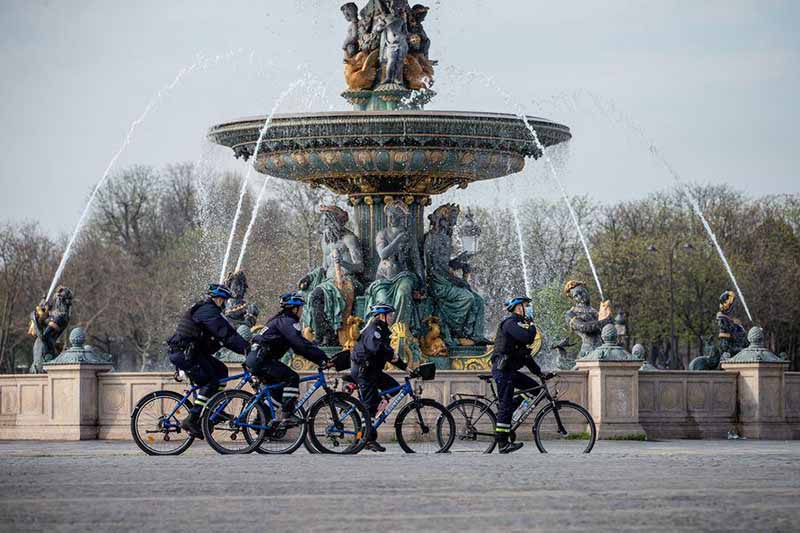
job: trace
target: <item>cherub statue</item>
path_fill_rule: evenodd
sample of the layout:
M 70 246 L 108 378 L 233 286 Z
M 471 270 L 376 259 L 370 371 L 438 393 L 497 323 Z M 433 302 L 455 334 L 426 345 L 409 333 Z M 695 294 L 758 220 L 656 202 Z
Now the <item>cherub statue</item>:
M 359 50 L 359 24 L 358 9 L 356 4 L 352 2 L 349 2 L 341 6 L 341 10 L 348 23 L 348 27 L 347 32 L 343 46 L 346 58 L 350 58 L 356 55 Z
M 730 315 L 736 300 L 736 293 L 729 290 L 723 293 L 720 297 L 719 311 L 716 316 L 716 319 L 719 330 L 719 351 L 723 354 L 729 354 L 732 358 L 748 345 L 747 340 L 747 333 L 742 325 Z
M 409 7 L 406 0 L 392 0 L 390 7 L 379 1 L 379 6 L 382 12 L 382 17 L 373 28 L 373 32 L 379 32 L 381 36 L 380 45 L 381 84 L 392 84 L 404 86 L 403 72 L 406 58 L 409 50 L 408 40 L 409 36 L 407 23 Z

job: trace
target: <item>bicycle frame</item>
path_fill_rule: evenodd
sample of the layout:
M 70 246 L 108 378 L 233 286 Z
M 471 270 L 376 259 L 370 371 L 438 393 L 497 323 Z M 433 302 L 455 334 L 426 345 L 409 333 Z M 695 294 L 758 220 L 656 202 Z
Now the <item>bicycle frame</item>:
M 545 400 L 553 406 L 554 417 L 556 421 L 559 432 L 566 434 L 566 430 L 562 422 L 556 406 L 556 399 L 550 394 L 547 382 L 543 380 L 540 386 L 515 392 L 513 396 L 527 395 L 535 391 L 539 391 L 534 399 L 520 415 L 516 421 L 512 421 L 511 431 L 515 431 L 519 428 L 541 403 Z M 485 408 L 480 414 L 479 419 L 488 410 L 492 408 L 495 404 L 499 404 L 499 400 L 493 382 L 489 382 L 490 388 L 492 392 L 493 399 L 487 403 Z M 487 396 L 478 394 L 463 394 L 459 393 L 452 396 L 457 399 L 468 397 L 488 400 Z
M 169 421 L 173 418 L 180 408 L 188 402 L 189 398 L 196 398 L 198 390 L 204 386 L 193 385 L 190 389 L 186 391 L 181 401 L 177 403 L 173 410 L 164 419 L 166 428 L 179 427 L 181 424 L 171 424 Z M 241 381 L 233 388 L 237 390 L 242 388 L 245 384 L 249 383 L 251 376 L 249 372 L 245 371 L 245 372 L 224 378 L 218 381 L 218 384 L 224 384 L 238 379 Z
M 270 429 L 275 419 L 276 412 L 270 391 L 287 386 L 285 382 L 280 383 L 265 385 L 261 387 L 257 394 L 253 397 L 245 408 L 234 420 L 238 426 L 256 429 Z M 317 374 L 301 378 L 300 383 L 314 381 L 314 382 L 308 390 L 297 402 L 295 409 L 301 407 L 312 397 L 315 392 L 321 388 L 328 390 L 327 380 L 323 370 L 319 370 Z M 271 419 L 268 425 L 258 425 L 248 424 L 243 421 L 258 402 L 264 402 L 267 406 L 269 410 Z M 219 406 L 218 410 L 210 416 L 217 416 L 227 405 L 227 403 Z
M 372 424 L 374 430 L 377 430 L 388 418 L 393 411 L 402 401 L 405 397 L 410 395 L 412 399 L 416 399 L 416 395 L 410 381 L 410 377 L 405 376 L 405 383 L 396 387 L 383 391 L 379 391 L 379 396 L 392 396 L 396 394 L 389 404 L 377 417 Z

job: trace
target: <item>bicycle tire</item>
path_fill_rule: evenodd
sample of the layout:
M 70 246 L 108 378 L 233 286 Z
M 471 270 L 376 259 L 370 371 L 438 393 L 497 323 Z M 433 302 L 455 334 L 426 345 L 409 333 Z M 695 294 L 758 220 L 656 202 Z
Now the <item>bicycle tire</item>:
M 266 431 L 261 443 L 253 449 L 256 453 L 269 455 L 284 454 L 289 454 L 293 453 L 306 441 L 307 429 L 307 412 L 301 407 L 297 408 L 298 415 L 302 418 L 303 422 L 300 426 L 301 432 L 298 439 L 293 441 L 291 445 L 282 450 L 278 451 L 267 448 L 267 442 L 270 437 L 270 430 Z M 254 438 L 251 433 L 250 428 L 243 428 L 243 434 L 249 443 Z M 265 407 L 265 412 L 269 412 Z
M 455 436 L 455 423 L 452 416 L 445 406 L 431 399 L 421 398 L 409 403 L 400 411 L 395 421 L 395 430 L 398 443 L 406 453 L 446 453 L 453 444 Z M 418 409 L 427 411 L 424 418 L 430 418 L 434 420 L 423 420 L 424 425 L 420 436 L 416 432 L 420 425 L 419 417 L 417 415 Z M 429 446 L 434 436 L 437 448 Z M 435 435 L 429 435 L 435 424 Z M 424 434 L 425 439 L 421 438 Z M 411 414 L 412 418 L 408 419 Z
M 153 443 L 155 438 L 152 433 L 143 437 L 139 431 L 139 420 L 142 414 L 146 412 L 147 405 L 160 399 L 166 399 L 173 401 L 177 404 L 183 400 L 185 396 L 173 391 L 160 390 L 147 394 L 138 401 L 131 415 L 131 421 L 130 428 L 133 439 L 139 448 L 148 455 L 155 456 L 159 456 L 180 455 L 191 446 L 194 440 L 193 436 L 181 429 L 175 431 L 176 434 L 185 434 L 186 439 L 173 449 L 167 450 L 160 450 L 153 448 L 146 443 L 148 442 Z M 187 399 L 185 403 L 181 406 L 181 409 L 185 408 L 187 417 L 192 406 L 191 401 Z M 170 441 L 169 436 L 170 432 L 167 430 L 162 438 L 164 443 Z M 175 416 L 175 423 L 179 423 L 177 416 Z M 157 425 L 154 429 L 159 429 Z
M 370 418 L 367 411 L 361 402 L 347 394 L 339 392 L 333 392 L 320 397 L 309 409 L 309 414 L 307 420 L 308 437 L 312 446 L 316 449 L 316 453 L 329 454 L 338 454 L 342 455 L 359 453 L 364 447 L 370 431 Z M 331 430 L 331 423 L 330 402 L 335 402 L 337 411 L 337 416 L 343 413 L 353 421 L 352 441 L 341 449 L 339 440 L 342 436 L 336 437 L 340 432 Z M 318 433 L 317 426 L 321 421 L 323 440 Z
M 554 402 L 565 426 L 584 430 L 580 433 L 573 433 L 566 435 L 560 435 L 557 431 L 553 432 L 549 426 L 545 428 L 545 424 L 554 424 L 555 417 L 550 415 L 553 411 L 553 404 L 546 405 L 537 415 L 532 427 L 533 434 L 536 445 L 541 453 L 590 453 L 596 442 L 597 432 L 595 423 L 590 413 L 583 407 L 573 402 L 563 400 Z M 551 445 L 551 441 L 542 438 L 547 435 L 561 437 L 552 441 L 559 440 L 563 442 L 579 442 L 588 441 L 582 450 L 580 445 L 570 446 Z
M 481 451 L 485 453 L 491 453 L 496 446 L 495 432 L 496 424 L 496 415 L 492 410 L 489 403 L 477 398 L 462 398 L 449 403 L 447 408 L 454 420 L 456 427 L 454 441 L 451 447 L 452 451 Z M 467 446 L 468 442 L 474 442 L 475 446 Z M 465 442 L 463 446 L 459 448 L 459 442 Z M 485 439 L 482 446 L 481 438 Z
M 239 417 L 244 406 L 249 405 L 254 395 L 242 390 L 231 389 L 219 393 L 213 396 L 204 410 L 202 418 L 202 428 L 205 439 L 214 450 L 223 455 L 251 453 L 255 448 L 259 446 L 266 433 L 266 428 L 251 429 L 252 434 L 249 440 L 244 437 L 244 428 L 234 422 L 235 418 Z M 269 419 L 262 404 L 259 402 L 254 404 L 247 414 L 247 420 L 252 424 Z M 220 409 L 226 409 L 233 404 L 232 412 L 227 413 L 231 418 L 224 427 L 219 423 L 213 423 L 209 418 Z M 229 435 L 229 441 L 234 442 L 238 440 L 240 432 L 245 445 L 241 447 L 226 446 L 226 442 L 220 435 Z M 237 413 L 237 406 L 241 406 Z

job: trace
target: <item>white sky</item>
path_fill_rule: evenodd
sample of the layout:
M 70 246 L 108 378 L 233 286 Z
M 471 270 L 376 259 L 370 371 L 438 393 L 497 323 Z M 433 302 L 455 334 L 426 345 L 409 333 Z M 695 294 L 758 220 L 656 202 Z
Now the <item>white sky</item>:
M 800 118 L 800 37 L 795 26 L 800 20 L 800 1 L 631 1 L 431 0 L 426 28 L 432 40 L 431 56 L 440 62 L 435 88 L 440 94 L 428 108 L 513 112 L 513 106 L 483 82 L 462 73 L 475 70 L 491 77 L 530 113 L 568 124 L 575 135 L 568 148 L 557 153 L 563 180 L 570 191 L 585 191 L 604 201 L 635 198 L 671 186 L 671 177 L 653 161 L 633 124 L 655 143 L 687 181 L 728 183 L 751 194 L 800 192 L 800 150 L 794 128 Z M 226 149 L 209 147 L 203 137 L 209 125 L 243 116 L 268 113 L 277 95 L 306 71 L 327 88 L 324 98 L 300 91 L 288 98 L 281 111 L 344 109 L 340 45 L 346 29 L 337 1 L 315 0 L 148 1 L 0 0 L 0 186 L 0 221 L 36 219 L 51 233 L 71 231 L 89 192 L 124 139 L 129 126 L 155 94 L 200 53 L 209 56 L 243 49 L 235 58 L 189 75 L 149 114 L 116 166 L 202 160 L 208 165 L 245 169 Z M 543 177 L 524 190 L 526 195 L 551 195 L 554 189 Z M 530 166 L 534 174 L 542 171 L 541 162 Z

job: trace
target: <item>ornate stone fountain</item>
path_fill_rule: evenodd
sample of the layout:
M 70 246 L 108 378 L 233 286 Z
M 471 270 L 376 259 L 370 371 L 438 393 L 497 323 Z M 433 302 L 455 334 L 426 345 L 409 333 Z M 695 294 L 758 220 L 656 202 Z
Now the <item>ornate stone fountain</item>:
M 316 316 L 327 318 L 308 325 L 308 334 L 322 340 L 321 328 L 336 326 L 340 330 L 325 332 L 324 339 L 346 345 L 368 303 L 386 299 L 400 308 L 394 330 L 396 347 L 413 360 L 429 357 L 445 368 L 484 368 L 487 342 L 461 321 L 483 320 L 482 302 L 472 301 L 473 310 L 453 317 L 457 302 L 469 302 L 471 287 L 441 272 L 442 263 L 430 254 L 452 254 L 452 246 L 442 246 L 443 240 L 450 240 L 459 211 L 456 205 L 432 218 L 431 246 L 426 245 L 425 207 L 431 204 L 431 197 L 454 187 L 466 188 L 471 182 L 494 179 L 521 172 L 527 158 L 537 159 L 542 155 L 524 121 L 512 114 L 422 110 L 422 106 L 432 98 L 434 61 L 429 58 L 430 43 L 422 24 L 428 9 L 418 4 L 411 9 L 406 0 L 369 0 L 360 11 L 352 2 L 341 7 L 349 26 L 343 47 L 346 90 L 342 96 L 354 106 L 354 111 L 274 115 L 256 154 L 259 136 L 267 117 L 250 117 L 213 126 L 207 135 L 214 142 L 231 148 L 236 156 L 251 160 L 257 171 L 277 178 L 298 181 L 347 196 L 353 212 L 352 224 L 361 257 L 335 227 L 323 244 L 325 263 L 301 283 L 316 304 Z M 526 117 L 545 148 L 571 139 L 569 127 L 542 118 Z M 443 260 L 453 269 L 468 268 L 468 252 Z M 432 338 L 432 329 L 438 329 L 448 341 L 446 358 L 439 338 Z M 323 225 L 331 221 L 330 210 L 323 212 Z M 438 276 L 429 275 L 434 262 L 439 265 Z

